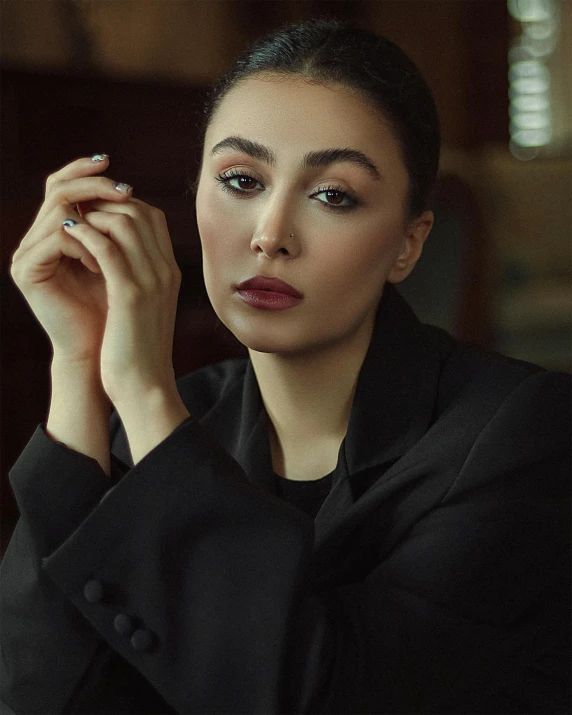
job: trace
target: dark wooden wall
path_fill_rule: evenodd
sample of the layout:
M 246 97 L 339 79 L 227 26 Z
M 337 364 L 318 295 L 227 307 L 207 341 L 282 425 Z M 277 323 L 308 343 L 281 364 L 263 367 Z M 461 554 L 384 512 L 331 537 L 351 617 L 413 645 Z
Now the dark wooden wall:
M 2 294 L 2 425 L 1 450 L 3 493 L 2 531 L 5 537 L 12 531 L 16 514 L 12 495 L 7 483 L 7 473 L 38 423 L 45 419 L 49 398 L 49 365 L 51 352 L 49 342 L 9 275 L 11 255 L 30 224 L 41 202 L 45 177 L 57 167 L 77 157 L 104 151 L 111 156 L 111 166 L 106 175 L 133 185 L 137 197 L 163 209 L 167 214 L 176 255 L 183 277 L 179 300 L 174 356 L 175 372 L 180 375 L 223 358 L 245 354 L 245 350 L 216 318 L 207 299 L 202 278 L 200 248 L 194 213 L 194 200 L 189 188 L 197 170 L 199 143 L 188 139 L 196 136 L 203 90 L 193 88 L 116 82 L 93 77 L 66 77 L 7 71 L 2 73 L 3 109 L 2 235 L 2 269 L 0 275 Z

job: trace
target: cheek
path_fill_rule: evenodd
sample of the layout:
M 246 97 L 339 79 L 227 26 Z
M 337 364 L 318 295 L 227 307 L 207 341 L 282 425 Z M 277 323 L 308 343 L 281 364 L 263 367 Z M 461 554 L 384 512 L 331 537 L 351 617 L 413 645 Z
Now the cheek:
M 358 292 L 381 288 L 400 251 L 403 234 L 399 220 L 385 222 L 377 221 L 360 226 L 332 237 L 330 250 L 323 253 L 322 275 L 327 282 L 339 289 L 345 286 L 348 292 Z
M 217 189 L 203 189 L 199 186 L 196 204 L 197 222 L 202 248 L 206 272 L 209 263 L 221 264 L 224 260 L 228 260 L 233 248 L 233 238 L 237 232 L 237 221 L 236 212 L 230 212 L 218 194 Z

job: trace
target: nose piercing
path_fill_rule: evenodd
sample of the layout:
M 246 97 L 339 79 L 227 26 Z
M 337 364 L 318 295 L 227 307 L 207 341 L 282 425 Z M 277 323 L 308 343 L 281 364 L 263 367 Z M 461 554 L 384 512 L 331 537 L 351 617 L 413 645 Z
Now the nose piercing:
M 291 232 L 290 237 L 294 237 L 294 234 L 292 233 Z

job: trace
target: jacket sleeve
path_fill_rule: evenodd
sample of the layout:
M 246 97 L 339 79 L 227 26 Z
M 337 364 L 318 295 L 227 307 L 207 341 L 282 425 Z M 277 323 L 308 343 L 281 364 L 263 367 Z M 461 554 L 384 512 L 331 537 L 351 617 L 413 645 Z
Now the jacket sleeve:
M 49 578 L 41 567 L 41 561 L 63 543 L 93 510 L 111 484 L 96 461 L 51 440 L 46 434 L 43 426 L 39 426 L 10 473 L 10 480 L 17 500 L 20 516 L 0 568 L 1 583 L 0 608 L 2 670 L 1 687 L 2 706 L 9 712 L 10 706 L 20 713 L 54 713 L 60 711 L 91 659 L 100 639 L 97 633 L 75 608 L 70 609 L 68 600 Z M 114 459 L 111 472 L 117 477 L 121 466 Z
M 526 712 L 489 709 L 504 691 L 561 644 L 568 619 L 568 495 L 567 380 L 542 373 L 525 379 L 504 402 L 480 434 L 439 503 L 427 511 L 387 553 L 381 552 L 363 579 L 324 588 L 312 584 L 313 524 L 307 517 L 248 483 L 236 462 L 192 419 L 156 447 L 96 506 L 82 495 L 82 516 L 61 535 L 64 540 L 36 555 L 36 584 L 24 585 L 25 592 L 42 591 L 22 607 L 22 618 L 31 618 L 30 608 L 50 595 L 55 610 L 40 614 L 41 621 L 54 617 L 54 638 L 65 648 L 60 661 L 50 672 L 64 692 L 56 698 L 44 682 L 37 684 L 58 713 L 91 659 L 98 638 L 106 642 L 136 668 L 178 713 L 411 713 Z M 128 637 L 113 627 L 118 614 L 129 616 L 138 628 Z M 64 471 L 70 482 L 86 462 L 68 453 Z M 101 597 L 85 599 L 85 584 L 100 584 Z M 17 712 L 43 712 L 25 709 L 13 690 L 8 701 Z M 566 703 L 555 692 L 552 712 L 565 712 Z M 38 676 L 30 672 L 27 681 L 35 684 Z

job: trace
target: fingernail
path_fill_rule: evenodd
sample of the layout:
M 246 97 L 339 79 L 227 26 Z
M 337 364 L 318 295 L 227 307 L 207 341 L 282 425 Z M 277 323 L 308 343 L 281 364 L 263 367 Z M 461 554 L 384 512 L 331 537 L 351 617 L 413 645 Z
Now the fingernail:
M 92 161 L 98 163 L 96 162 L 101 162 L 108 158 L 108 155 L 104 153 L 100 154 L 94 154 L 91 158 Z
M 77 225 L 77 221 L 76 221 L 72 219 L 67 219 L 63 222 L 63 226 L 68 227 L 68 228 Z
M 129 184 L 123 183 L 114 183 L 114 188 L 121 193 L 126 194 L 131 193 L 129 192 L 133 189 L 132 188 Z

